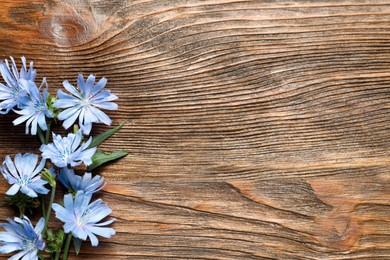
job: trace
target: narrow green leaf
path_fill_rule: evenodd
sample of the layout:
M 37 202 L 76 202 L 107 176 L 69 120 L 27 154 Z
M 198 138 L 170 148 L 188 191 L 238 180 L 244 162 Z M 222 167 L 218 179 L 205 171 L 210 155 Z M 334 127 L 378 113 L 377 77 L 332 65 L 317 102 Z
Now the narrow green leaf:
M 97 147 L 107 139 L 110 137 L 120 129 L 122 128 L 125 123 L 123 122 L 118 126 L 114 128 L 108 130 L 100 134 L 93 137 L 92 140 L 91 144 L 90 144 L 89 148 L 96 147 Z
M 109 162 L 126 156 L 127 154 L 128 156 L 128 152 L 124 151 L 115 151 L 111 153 L 104 153 L 103 151 L 99 150 L 97 150 L 93 156 L 92 159 L 92 164 L 88 166 L 88 171 L 90 171 L 103 164 Z
M 78 255 L 79 254 L 82 242 L 82 240 L 78 238 L 74 237 L 73 239 L 75 251 L 76 251 L 76 255 Z

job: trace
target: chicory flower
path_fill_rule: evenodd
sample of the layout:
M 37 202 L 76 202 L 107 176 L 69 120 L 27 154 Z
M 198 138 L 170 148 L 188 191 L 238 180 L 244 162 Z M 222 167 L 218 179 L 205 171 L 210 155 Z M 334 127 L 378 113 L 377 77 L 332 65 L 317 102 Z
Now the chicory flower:
M 54 203 L 52 207 L 56 214 L 57 218 L 64 222 L 64 232 L 67 233 L 71 232 L 73 236 L 82 240 L 86 240 L 89 236 L 92 246 L 97 246 L 99 241 L 96 236 L 97 235 L 109 238 L 116 233 L 113 228 L 103 227 L 112 223 L 116 219 L 111 219 L 104 222 L 99 222 L 109 215 L 113 211 L 105 204 L 103 204 L 101 198 L 90 203 L 92 193 L 87 194 L 82 191 L 78 191 L 74 199 L 71 193 L 64 196 L 64 206 Z
M 8 195 L 15 195 L 19 190 L 23 193 L 30 197 L 37 197 L 37 194 L 46 194 L 50 191 L 43 186 L 48 182 L 43 180 L 42 180 L 39 174 L 45 165 L 45 160 L 42 160 L 37 167 L 38 159 L 38 155 L 34 154 L 26 153 L 28 154 L 16 154 L 13 163 L 9 155 L 7 155 L 0 169 L 1 172 L 5 179 L 12 185 L 10 189 L 5 193 Z
M 46 144 L 42 144 L 40 148 L 43 158 L 51 160 L 53 164 L 60 168 L 69 166 L 73 167 L 77 166 L 83 163 L 87 166 L 92 164 L 92 157 L 96 151 L 96 147 L 88 148 L 92 141 L 92 137 L 91 136 L 87 142 L 82 142 L 82 131 L 80 130 L 75 134 L 71 133 L 66 136 L 68 137 L 62 137 L 53 133 L 53 143 Z
M 25 216 L 23 219 L 16 217 L 12 221 L 11 219 L 7 219 L 9 223 L 4 223 L 0 224 L 0 225 L 6 232 L 0 232 L 0 253 L 7 254 L 16 251 L 21 251 L 16 254 L 8 259 L 15 260 L 19 259 L 26 260 L 38 260 L 38 250 L 42 251 L 45 247 L 45 243 L 42 238 L 42 231 L 44 227 L 44 218 L 40 218 L 34 229 L 32 224 L 29 219 Z
M 58 120 L 64 120 L 63 125 L 65 129 L 67 129 L 74 124 L 78 117 L 80 127 L 87 136 L 90 132 L 92 127 L 92 123 L 103 123 L 107 125 L 111 124 L 112 120 L 103 112 L 99 109 L 114 110 L 118 108 L 117 104 L 111 101 L 118 99 L 118 97 L 114 95 L 108 90 L 103 90 L 107 82 L 107 78 L 101 78 L 95 85 L 95 75 L 90 75 L 85 82 L 83 75 L 79 73 L 77 84 L 80 91 L 79 91 L 66 80 L 63 83 L 64 88 L 71 94 L 64 93 L 61 89 L 57 93 L 57 99 L 53 105 L 57 108 L 66 109 L 58 115 Z
M 17 125 L 27 120 L 25 133 L 28 134 L 31 124 L 31 134 L 36 136 L 38 124 L 43 131 L 47 130 L 46 116 L 48 118 L 53 118 L 53 112 L 48 109 L 46 101 L 48 94 L 47 85 L 43 92 L 41 96 L 39 89 L 43 86 L 46 83 L 44 79 L 40 88 L 38 89 L 37 85 L 32 81 L 27 81 L 21 78 L 20 83 L 28 91 L 29 95 L 29 99 L 21 106 L 21 110 L 15 110 L 13 111 L 21 116 L 14 120 L 12 124 Z
M 19 73 L 14 59 L 11 57 L 11 69 L 7 60 L 0 63 L 0 72 L 3 78 L 6 83 L 6 85 L 0 83 L 0 100 L 3 100 L 0 104 L 0 114 L 6 114 L 12 109 L 16 106 L 16 107 L 20 108 L 21 105 L 28 100 L 27 94 L 27 90 L 24 86 L 20 85 L 20 80 L 34 81 L 36 76 L 36 71 L 33 67 L 33 62 L 30 63 L 30 67 L 28 70 L 25 57 L 21 58 L 23 65 Z
M 87 194 L 91 193 L 91 194 L 96 192 L 100 190 L 105 186 L 104 177 L 97 175 L 92 178 L 92 174 L 88 172 L 86 172 L 83 176 L 83 177 L 80 176 L 75 174 L 73 169 L 63 168 L 62 167 L 58 176 L 59 179 L 62 184 L 67 188 L 74 191 L 83 191 Z

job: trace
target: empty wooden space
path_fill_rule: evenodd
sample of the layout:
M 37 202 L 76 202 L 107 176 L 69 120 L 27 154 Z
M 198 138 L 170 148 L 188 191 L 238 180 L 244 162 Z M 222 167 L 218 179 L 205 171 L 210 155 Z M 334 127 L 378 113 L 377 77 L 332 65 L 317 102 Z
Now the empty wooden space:
M 53 95 L 66 79 L 75 84 L 79 72 L 107 77 L 109 89 L 119 96 L 119 110 L 108 113 L 116 125 L 126 120 L 125 127 L 101 147 L 105 152 L 123 148 L 130 153 L 127 157 L 106 166 L 97 171 L 108 180 L 101 197 L 112 207 L 117 234 L 110 239 L 102 239 L 98 249 L 85 244 L 80 255 L 71 259 L 390 259 L 390 2 L 385 0 L 333 0 L 329 1 L 301 0 L 101 0 L 0 0 L 0 60 L 14 55 L 19 65 L 21 55 L 35 62 L 39 79 L 46 76 Z M 38 152 L 39 142 L 34 136 L 24 136 L 24 125 L 13 126 L 11 122 L 17 116 L 11 113 L 0 118 L 0 162 L 8 154 Z M 1 208 L 0 221 L 16 214 L 13 209 Z M 3 179 L 0 191 L 3 195 L 9 186 Z M 107 127 L 101 124 L 93 133 L 104 131 Z M 54 131 L 61 132 L 62 126 L 55 126 Z

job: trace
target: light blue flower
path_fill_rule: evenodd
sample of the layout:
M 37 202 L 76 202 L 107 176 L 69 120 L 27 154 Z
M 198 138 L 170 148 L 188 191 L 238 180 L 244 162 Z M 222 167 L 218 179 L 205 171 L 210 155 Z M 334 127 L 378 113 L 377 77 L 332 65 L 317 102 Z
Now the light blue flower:
M 103 123 L 107 125 L 111 124 L 111 119 L 103 112 L 99 109 L 115 110 L 118 108 L 117 104 L 111 101 L 116 100 L 117 96 L 111 94 L 109 90 L 103 90 L 107 82 L 107 78 L 102 78 L 95 85 L 95 75 L 90 75 L 85 82 L 83 75 L 79 73 L 77 84 L 80 92 L 72 85 L 67 80 L 63 82 L 63 85 L 70 94 L 66 94 L 61 89 L 57 93 L 57 99 L 53 106 L 64 109 L 58 116 L 59 120 L 64 120 L 63 125 L 65 129 L 67 129 L 74 124 L 78 117 L 80 127 L 87 136 L 90 132 L 92 127 L 92 123 Z
M 92 194 L 86 194 L 82 191 L 78 191 L 74 200 L 71 193 L 64 196 L 64 206 L 54 203 L 52 207 L 56 214 L 57 218 L 64 222 L 64 229 L 65 233 L 72 232 L 73 236 L 82 240 L 86 240 L 89 236 L 92 246 L 98 246 L 98 240 L 96 236 L 97 235 L 109 238 L 116 233 L 113 228 L 102 227 L 112 223 L 116 219 L 111 219 L 104 222 L 99 222 L 109 215 L 113 211 L 105 204 L 103 204 L 101 199 L 96 200 L 90 204 Z
M 30 67 L 28 70 L 25 57 L 21 58 L 23 65 L 19 73 L 14 60 L 11 56 L 11 69 L 7 60 L 0 63 L 0 72 L 3 78 L 6 83 L 6 85 L 0 83 L 0 100 L 3 100 L 0 104 L 0 114 L 5 114 L 7 113 L 16 106 L 19 107 L 27 100 L 27 90 L 22 86 L 19 83 L 21 79 L 34 81 L 36 76 L 36 71 L 33 67 L 33 62 L 30 63 Z
M 21 110 L 15 110 L 13 111 L 21 116 L 14 120 L 12 124 L 17 125 L 26 121 L 26 128 L 25 130 L 26 134 L 29 134 L 30 124 L 31 126 L 31 134 L 36 136 L 38 124 L 43 131 L 47 130 L 46 118 L 53 118 L 53 112 L 47 108 L 46 100 L 48 95 L 47 85 L 43 92 L 41 96 L 39 89 L 33 81 L 27 81 L 21 78 L 20 83 L 24 88 L 28 90 L 29 97 L 30 97 L 28 101 L 21 105 Z M 40 88 L 46 83 L 44 79 Z
M 0 169 L 1 172 L 5 179 L 12 185 L 10 189 L 5 193 L 8 195 L 12 195 L 16 194 L 19 190 L 23 193 L 30 197 L 37 197 L 37 193 L 42 194 L 46 194 L 50 191 L 43 186 L 48 182 L 43 180 L 42 180 L 39 174 L 45 165 L 45 160 L 42 160 L 37 167 L 38 159 L 38 155 L 34 154 L 26 153 L 28 154 L 16 154 L 14 160 L 14 164 L 11 159 L 11 157 L 7 155 Z
M 53 164 L 60 168 L 65 167 L 69 165 L 73 167 L 77 166 L 83 163 L 87 166 L 92 164 L 92 157 L 96 151 L 96 147 L 88 148 L 92 141 L 92 137 L 91 136 L 87 142 L 80 143 L 82 142 L 82 131 L 80 130 L 75 134 L 71 133 L 66 136 L 68 137 L 62 137 L 53 133 L 53 143 L 47 144 L 41 144 L 40 150 L 42 153 L 42 157 L 46 159 L 49 158 Z
M 84 191 L 85 194 L 91 193 L 91 194 L 96 192 L 100 190 L 105 186 L 104 177 L 97 175 L 92 178 L 92 174 L 88 172 L 86 172 L 83 176 L 83 177 L 80 176 L 75 174 L 73 169 L 63 168 L 61 168 L 58 177 L 62 184 L 67 188 L 74 191 Z
M 0 253 L 7 254 L 16 251 L 21 251 L 9 258 L 11 260 L 15 260 L 19 259 L 26 260 L 34 260 L 38 259 L 38 250 L 42 251 L 45 247 L 45 244 L 42 238 L 42 231 L 44 227 L 44 218 L 40 218 L 40 219 L 34 228 L 29 219 L 26 216 L 22 219 L 16 217 L 12 220 L 8 218 L 7 221 L 10 223 L 4 223 L 0 224 L 0 225 L 6 232 L 0 232 Z

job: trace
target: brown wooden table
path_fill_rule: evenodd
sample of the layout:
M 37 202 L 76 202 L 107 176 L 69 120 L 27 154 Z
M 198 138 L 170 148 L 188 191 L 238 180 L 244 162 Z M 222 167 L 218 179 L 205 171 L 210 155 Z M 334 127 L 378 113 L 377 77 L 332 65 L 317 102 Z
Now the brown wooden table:
M 66 78 L 75 83 L 78 72 L 108 78 L 108 88 L 118 95 L 120 110 L 109 113 L 116 125 L 123 121 L 128 122 L 121 131 L 102 146 L 105 151 L 124 149 L 130 153 L 128 157 L 101 168 L 97 173 L 104 175 L 108 183 L 101 196 L 113 208 L 117 233 L 111 240 L 101 239 L 101 247 L 95 248 L 85 245 L 79 259 L 390 259 L 390 1 L 382 0 L 355 1 L 221 0 L 31 0 L 0 0 L 0 58 L 25 56 L 35 61 L 39 79 L 46 75 L 53 95 Z M 38 152 L 39 143 L 35 137 L 24 135 L 24 126 L 11 126 L 15 114 L 0 117 L 0 158 L 20 152 Z M 3 207 L 0 214 L 1 220 L 14 215 L 16 211 Z M 0 191 L 3 195 L 10 186 L 2 180 Z M 93 134 L 106 130 L 105 125 L 94 128 Z

